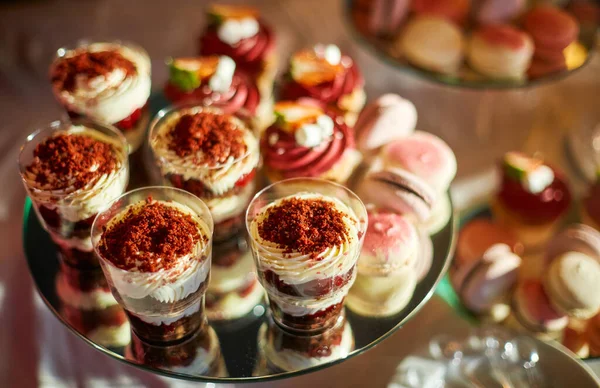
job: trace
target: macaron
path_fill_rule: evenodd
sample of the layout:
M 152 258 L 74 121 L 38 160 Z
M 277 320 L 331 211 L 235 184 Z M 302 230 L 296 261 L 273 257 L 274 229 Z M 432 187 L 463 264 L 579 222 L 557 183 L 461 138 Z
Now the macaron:
M 384 94 L 372 102 L 366 105 L 359 115 L 356 123 L 354 127 L 355 131 L 355 137 L 358 148 L 364 153 L 368 153 L 396 139 L 408 136 L 414 132 L 417 121 L 417 111 L 413 103 L 408 100 L 403 98 L 396 94 Z
M 412 3 L 411 8 L 414 14 L 419 15 L 426 15 L 444 18 L 451 22 L 461 25 L 465 23 L 470 12 L 471 2 L 470 0 L 413 0 Z
M 579 27 L 577 21 L 570 15 L 566 12 L 556 7 L 548 5 L 541 5 L 533 8 L 525 14 L 523 21 L 523 25 L 526 31 L 532 36 L 536 46 L 551 49 L 562 50 L 577 39 L 579 32 Z
M 449 194 L 445 193 L 439 193 L 438 198 L 433 205 L 430 217 L 425 221 L 420 223 L 421 228 L 426 231 L 431 235 L 433 235 L 439 232 L 447 225 L 451 218 L 452 214 L 452 208 Z
M 488 314 L 497 306 L 505 303 L 517 281 L 518 270 L 521 264 L 521 258 L 513 253 L 508 245 L 502 244 L 495 244 L 488 248 L 480 257 L 457 268 L 451 274 L 451 281 L 463 304 L 470 310 L 476 314 Z M 505 317 L 495 317 L 500 320 Z M 506 309 L 506 316 L 509 310 Z
M 454 260 L 453 267 L 460 267 L 465 264 L 477 259 L 482 256 L 485 251 L 494 244 L 504 244 L 510 247 L 511 251 L 519 256 L 523 254 L 524 248 L 512 231 L 502 226 L 495 223 L 490 219 L 484 218 L 476 218 L 464 225 L 459 232 Z
M 408 61 L 418 67 L 431 71 L 444 74 L 455 74 L 459 69 L 462 63 L 465 47 L 465 42 L 461 29 L 453 23 L 439 16 L 415 16 L 406 24 L 398 42 L 398 47 Z
M 594 259 L 600 263 L 600 232 L 589 226 L 581 224 L 574 224 L 563 230 L 551 240 L 547 246 L 545 253 L 546 262 L 549 264 L 556 258 L 568 252 L 578 252 L 586 255 Z
M 390 35 L 396 33 L 399 28 L 406 17 L 410 9 L 410 0 L 371 0 L 370 7 L 369 24 L 369 28 L 372 33 L 378 35 Z
M 425 182 L 417 176 L 406 171 L 395 169 L 385 169 L 385 170 L 368 173 L 365 178 L 358 186 L 357 193 L 366 204 L 372 204 L 378 208 L 395 212 L 413 217 L 420 222 L 424 222 L 430 217 L 433 206 L 437 198 L 435 191 Z
M 481 24 L 496 24 L 509 22 L 519 16 L 526 8 L 526 0 L 485 0 L 482 1 L 475 14 L 476 21 Z
M 510 25 L 502 24 L 488 25 L 479 28 L 472 34 L 468 44 L 467 55 L 468 62 L 471 67 L 482 74 L 492 78 L 505 79 L 523 79 L 531 62 L 534 50 L 534 45 L 533 41 L 528 34 Z
M 387 276 L 396 272 L 404 267 L 415 267 L 420 258 L 420 237 L 411 219 L 403 215 L 389 212 L 370 212 L 368 216 L 368 226 L 358 264 L 358 274 L 372 276 Z
M 432 134 L 420 131 L 417 131 L 410 136 L 396 140 L 386 145 L 382 150 L 381 155 L 385 165 L 389 167 L 403 169 L 417 176 L 426 182 L 438 193 L 446 192 L 455 176 L 457 171 L 457 163 L 455 155 L 449 146 L 440 138 Z
M 427 232 L 420 228 L 419 231 L 419 238 L 420 240 L 418 258 L 415 262 L 415 270 L 417 275 L 417 279 L 419 282 L 425 278 L 429 272 L 432 266 L 434 253 L 433 242 L 428 232 Z
M 538 280 L 528 279 L 519 284 L 513 296 L 513 313 L 518 322 L 527 330 L 536 333 L 554 333 L 559 332 L 567 326 L 568 322 L 568 317 L 554 309 L 542 285 Z
M 600 263 L 593 258 L 579 252 L 567 252 L 553 260 L 544 278 L 544 288 L 550 299 L 552 305 L 557 312 L 579 319 L 588 319 L 600 312 Z

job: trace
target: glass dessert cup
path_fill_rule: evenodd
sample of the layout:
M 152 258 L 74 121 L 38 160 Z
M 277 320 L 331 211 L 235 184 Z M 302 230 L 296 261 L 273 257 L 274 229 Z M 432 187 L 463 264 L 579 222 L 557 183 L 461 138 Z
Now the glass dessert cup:
M 236 159 L 229 159 L 224 163 L 219 163 L 215 165 L 197 164 L 195 154 L 183 158 L 163 144 L 164 131 L 173 126 L 182 115 L 206 112 L 218 114 L 227 114 L 217 105 L 208 106 L 196 103 L 176 105 L 160 111 L 151 123 L 149 137 L 149 143 L 155 163 L 160 171 L 161 183 L 165 185 L 175 187 L 191 193 L 205 201 L 210 210 L 215 224 L 213 237 L 215 241 L 223 241 L 242 231 L 244 226 L 244 213 L 249 202 L 256 189 L 256 173 L 259 163 L 259 150 L 258 146 L 247 149 L 245 154 Z M 245 112 L 240 116 L 229 116 L 234 124 L 243 131 L 251 142 L 258 144 L 254 136 L 248 127 Z
M 344 299 L 356 277 L 356 266 L 367 225 L 367 212 L 361 200 L 352 192 L 343 186 L 319 179 L 298 178 L 286 180 L 270 185 L 257 194 L 249 205 L 246 217 L 246 223 L 250 236 L 250 245 L 257 269 L 259 280 L 267 292 L 273 317 L 276 323 L 286 330 L 298 333 L 319 333 L 333 326 L 341 313 Z M 342 244 L 319 250 L 310 254 L 295 251 L 280 244 L 263 239 L 259 232 L 264 222 L 268 219 L 269 211 L 290 198 L 293 200 L 307 198 L 310 202 L 314 197 L 328 204 L 333 204 L 348 220 L 353 237 L 338 236 L 340 241 L 347 238 Z M 321 233 L 316 229 L 308 232 Z M 308 231 L 313 226 L 305 226 Z
M 118 85 L 86 85 L 84 85 L 92 90 L 85 90 L 78 96 L 74 92 L 72 93 L 54 86 L 53 91 L 57 100 L 65 109 L 71 118 L 79 118 L 84 117 L 113 125 L 123 133 L 129 145 L 129 153 L 133 153 L 143 143 L 147 127 L 150 120 L 150 112 L 148 102 L 151 90 L 151 61 L 146 51 L 141 47 L 129 42 L 114 41 L 110 42 L 99 42 L 81 41 L 73 47 L 62 47 L 57 50 L 55 59 L 50 68 L 50 73 L 53 74 L 58 64 L 64 59 L 82 52 L 107 51 L 116 51 L 132 63 L 136 70 L 135 75 L 123 76 Z M 101 75 L 93 79 L 108 79 Z M 81 87 L 78 82 L 76 87 Z M 115 82 L 118 76 L 114 76 Z
M 260 351 L 258 368 L 260 373 L 278 373 L 296 371 L 346 357 L 354 348 L 354 337 L 350 325 L 346 320 L 345 316 L 342 312 L 336 319 L 330 328 L 319 334 L 307 335 L 298 335 L 282 329 L 274 320 L 270 319 L 260 328 L 258 342 Z
M 59 252 L 59 256 L 63 262 L 73 267 L 82 269 L 98 267 L 98 261 L 94 251 L 90 237 L 92 223 L 96 215 L 106 207 L 109 202 L 123 194 L 128 183 L 129 171 L 127 152 L 127 142 L 121 133 L 114 127 L 83 119 L 68 121 L 55 121 L 28 136 L 26 143 L 21 148 L 19 159 L 19 169 L 26 191 L 31 199 L 37 216 L 44 229 L 49 233 Z M 36 160 L 35 154 L 36 148 L 52 137 L 64 134 L 80 133 L 80 127 L 84 128 L 81 133 L 112 146 L 117 164 L 114 170 L 97 178 L 80 188 L 70 187 L 60 190 L 56 190 L 37 183 L 35 174 L 28 171 L 28 167 Z
M 182 190 L 166 187 L 148 187 L 128 192 L 113 202 L 108 209 L 98 215 L 92 227 L 92 239 L 103 270 L 115 299 L 126 311 L 134 333 L 145 340 L 154 343 L 165 343 L 180 340 L 191 335 L 205 322 L 204 307 L 204 296 L 209 279 L 211 261 L 213 222 L 208 207 L 198 198 Z M 189 216 L 204 243 L 191 246 L 191 250 L 175 258 L 175 263 L 171 268 L 162 266 L 149 271 L 138 263 L 141 259 L 134 259 L 135 266 L 129 269 L 120 268 L 106 255 L 107 249 L 101 249 L 108 232 L 122 222 L 127 222 L 127 216 L 136 215 L 136 206 L 142 209 L 149 203 L 163 205 L 175 210 L 180 215 Z M 161 266 L 162 256 L 153 263 Z M 172 232 L 163 228 L 163 232 L 170 236 Z M 157 253 L 152 252 L 153 261 Z M 176 250 L 177 241 L 172 245 Z

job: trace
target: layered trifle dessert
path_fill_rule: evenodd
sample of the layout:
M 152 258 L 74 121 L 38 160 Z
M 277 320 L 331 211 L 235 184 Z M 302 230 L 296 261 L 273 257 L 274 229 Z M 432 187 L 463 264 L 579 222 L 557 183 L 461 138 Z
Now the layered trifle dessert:
M 189 337 L 175 343 L 155 345 L 147 342 L 133 333 L 131 343 L 125 350 L 125 357 L 143 365 L 187 375 L 198 376 L 227 377 L 227 372 L 221 352 L 219 340 L 214 330 L 208 324 L 204 324 Z
M 255 189 L 255 177 L 260 158 L 258 142 L 250 129 L 238 118 L 213 107 L 190 105 L 160 112 L 151 125 L 150 144 L 156 164 L 160 170 L 164 183 L 187 191 L 204 200 L 210 209 L 215 225 L 215 240 L 222 241 L 234 235 L 243 229 L 243 215 Z
M 281 87 L 281 99 L 294 100 L 304 97 L 310 97 L 323 103 L 343 117 L 348 125 L 354 125 L 358 115 L 366 101 L 366 95 L 364 89 L 364 79 L 356 63 L 348 56 L 342 53 L 338 46 L 331 44 L 325 45 L 319 44 L 313 47 L 300 50 L 294 53 L 290 59 L 289 67 Z
M 333 326 L 321 333 L 310 335 L 297 335 L 284 330 L 271 319 L 262 326 L 259 332 L 259 368 L 263 374 L 288 372 L 300 370 L 347 357 L 354 348 L 354 338 L 351 327 L 343 314 L 336 318 Z
M 260 92 L 262 99 L 270 101 L 273 97 L 273 84 L 277 71 L 278 61 L 275 44 L 275 36 L 271 29 L 262 19 L 258 10 L 254 7 L 219 4 L 215 4 L 208 7 L 207 12 L 207 26 L 200 39 L 200 55 L 211 55 L 227 56 L 233 59 L 240 70 L 248 74 L 255 82 Z
M 366 225 L 366 212 L 362 203 L 353 193 L 341 186 L 322 180 L 292 179 L 269 186 L 254 198 L 248 210 L 247 223 L 253 252 L 260 281 L 267 292 L 273 317 L 278 324 L 288 330 L 306 333 L 320 332 L 333 326 L 342 311 L 344 299 L 356 278 L 356 264 L 361 248 Z
M 66 321 L 80 333 L 94 342 L 107 347 L 121 347 L 127 345 L 130 340 L 130 326 L 124 311 L 114 298 L 102 271 L 100 268 L 80 270 L 63 263 L 56 279 L 56 292 L 61 303 L 60 314 Z
M 84 44 L 72 49 L 61 48 L 57 52 L 57 57 L 51 65 L 50 74 L 54 95 L 58 101 L 68 112 L 71 117 L 84 116 L 91 119 L 114 125 L 124 133 L 129 143 L 131 152 L 137 149 L 143 141 L 146 128 L 149 120 L 148 101 L 151 90 L 150 59 L 143 49 L 134 45 L 115 42 L 100 42 L 96 43 Z
M 171 188 L 152 187 L 132 191 L 115 201 L 109 209 L 99 215 L 95 221 L 92 232 L 94 243 L 104 272 L 114 296 L 127 312 L 133 331 L 141 338 L 154 343 L 179 340 L 192 334 L 204 323 L 204 294 L 208 284 L 211 259 L 212 223 L 208 209 L 202 201 L 186 192 Z
M 263 97 L 254 81 L 249 75 L 238 69 L 236 63 L 228 56 L 209 55 L 211 56 L 176 58 L 168 60 L 169 72 L 169 79 L 164 89 L 165 96 L 173 103 L 202 103 L 206 105 L 216 105 L 226 113 L 246 116 L 255 131 L 260 132 L 273 121 L 273 101 L 272 96 Z
M 362 158 L 361 154 L 356 148 L 352 131 L 338 116 L 329 110 L 319 101 L 308 98 L 304 98 L 296 101 L 283 101 L 276 103 L 274 109 L 276 120 L 264 133 L 261 140 L 261 147 L 263 155 L 266 175 L 271 182 L 276 182 L 283 179 L 302 177 L 311 177 L 325 179 L 344 184 L 359 164 Z
M 241 233 L 228 240 L 214 244 L 211 273 L 211 278 L 206 295 L 206 311 L 208 319 L 212 321 L 230 320 L 244 317 L 264 299 L 264 291 L 258 281 L 251 252 L 248 246 L 245 233 Z
M 90 237 L 91 226 L 96 214 L 105 208 L 109 202 L 121 195 L 125 191 L 129 175 L 127 153 L 127 145 L 124 137 L 112 127 L 86 121 L 66 122 L 57 121 L 30 135 L 21 150 L 19 160 L 21 177 L 41 223 L 48 232 L 57 246 L 63 262 L 77 268 L 97 268 L 98 264 Z

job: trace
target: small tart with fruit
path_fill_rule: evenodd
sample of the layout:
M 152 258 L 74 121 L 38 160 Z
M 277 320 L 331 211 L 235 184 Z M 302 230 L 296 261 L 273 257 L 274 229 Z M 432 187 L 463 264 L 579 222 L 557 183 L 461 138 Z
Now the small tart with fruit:
M 502 164 L 502 172 L 501 185 L 497 197 L 492 206 L 495 216 L 500 223 L 511 228 L 523 242 L 526 247 L 536 246 L 544 242 L 552 235 L 569 208 L 571 201 L 571 194 L 566 182 L 561 173 L 557 170 L 547 165 L 540 158 L 530 157 L 520 152 L 510 152 L 505 155 Z
M 169 72 L 169 79 L 164 89 L 165 95 L 169 100 L 176 103 L 183 102 L 199 102 L 209 105 L 216 105 L 227 113 L 235 113 L 242 109 L 246 110 L 251 115 L 255 115 L 260 102 L 260 94 L 254 82 L 244 74 L 236 70 L 236 63 L 229 57 L 225 56 L 209 55 L 211 56 L 180 58 L 168 60 Z
M 301 50 L 292 55 L 287 76 L 282 87 L 282 98 L 293 100 L 304 97 L 310 97 L 322 102 L 334 109 L 342 111 L 343 113 L 360 111 L 365 104 L 364 80 L 355 62 L 349 57 L 343 54 L 337 46 L 331 45 L 317 45 L 311 48 Z
M 583 222 L 588 225 L 600 231 L 600 167 L 596 174 L 596 181 L 590 188 L 587 195 L 582 202 L 581 217 Z
M 296 101 L 284 101 L 276 103 L 274 109 L 276 122 L 267 129 L 263 135 L 261 143 L 267 174 L 271 181 L 297 177 L 318 177 L 339 182 L 345 182 L 361 160 L 360 153 L 356 150 L 352 133 L 348 126 L 334 114 L 324 108 L 322 104 L 315 100 L 303 98 Z

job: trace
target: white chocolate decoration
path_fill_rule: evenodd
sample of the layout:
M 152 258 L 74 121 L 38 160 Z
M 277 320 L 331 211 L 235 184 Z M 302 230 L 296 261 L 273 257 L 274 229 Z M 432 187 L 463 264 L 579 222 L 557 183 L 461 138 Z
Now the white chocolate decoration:
M 241 40 L 255 36 L 259 31 L 259 24 L 257 20 L 253 18 L 245 18 L 240 20 L 230 19 L 223 22 L 218 29 L 217 33 L 220 40 L 232 46 L 240 42 Z
M 215 72 L 209 81 L 209 86 L 213 91 L 220 92 L 224 92 L 228 91 L 231 86 L 236 66 L 235 62 L 230 57 L 226 56 L 220 56 Z
M 298 144 L 305 147 L 315 147 L 321 144 L 325 140 L 333 135 L 334 124 L 332 118 L 324 114 L 319 116 L 314 124 L 308 123 L 301 126 L 295 131 L 295 139 Z
M 338 46 L 333 44 L 325 45 L 319 45 L 315 46 L 315 51 L 321 55 L 328 63 L 335 66 L 341 64 L 342 55 L 341 51 Z
M 541 165 L 536 168 L 532 170 L 527 172 L 522 178 L 521 183 L 524 189 L 529 192 L 534 194 L 538 194 L 545 190 L 549 186 L 551 185 L 554 180 L 554 174 L 553 170 L 549 167 L 545 165 Z

